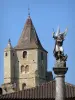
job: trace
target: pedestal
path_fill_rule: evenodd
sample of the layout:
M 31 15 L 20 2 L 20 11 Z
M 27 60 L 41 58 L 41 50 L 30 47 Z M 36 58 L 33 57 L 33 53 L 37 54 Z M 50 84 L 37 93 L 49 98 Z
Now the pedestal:
M 53 70 L 56 75 L 55 79 L 56 81 L 56 89 L 55 96 L 55 100 L 65 100 L 65 75 L 68 69 L 69 68 L 63 67 L 54 67 Z

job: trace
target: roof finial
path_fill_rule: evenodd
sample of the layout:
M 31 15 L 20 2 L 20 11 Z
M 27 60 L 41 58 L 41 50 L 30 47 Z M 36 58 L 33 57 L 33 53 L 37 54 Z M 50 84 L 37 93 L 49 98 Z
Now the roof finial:
M 12 47 L 10 38 L 8 41 L 8 47 L 11 48 Z
M 28 15 L 30 18 L 30 9 L 28 4 Z
M 11 41 L 9 37 L 8 43 L 11 44 Z

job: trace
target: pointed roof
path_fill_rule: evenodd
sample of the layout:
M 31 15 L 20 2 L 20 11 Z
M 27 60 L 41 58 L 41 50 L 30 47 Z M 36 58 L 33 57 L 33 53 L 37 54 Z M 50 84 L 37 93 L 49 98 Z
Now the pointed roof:
M 16 47 L 14 48 L 17 49 L 41 49 L 46 51 L 42 46 L 38 37 L 35 29 L 31 19 L 29 15 L 28 17 L 25 24 L 20 38 Z

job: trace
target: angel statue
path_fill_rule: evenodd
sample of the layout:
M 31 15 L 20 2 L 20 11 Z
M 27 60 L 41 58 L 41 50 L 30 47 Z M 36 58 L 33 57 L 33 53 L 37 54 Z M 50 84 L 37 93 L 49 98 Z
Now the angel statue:
M 56 59 L 57 61 L 58 59 L 66 61 L 67 59 L 67 55 L 64 55 L 63 42 L 66 36 L 67 32 L 68 29 L 66 27 L 66 30 L 62 33 L 60 32 L 60 28 L 58 27 L 56 34 L 55 34 L 54 30 L 52 34 L 54 39 L 55 39 L 55 46 L 53 52 Z

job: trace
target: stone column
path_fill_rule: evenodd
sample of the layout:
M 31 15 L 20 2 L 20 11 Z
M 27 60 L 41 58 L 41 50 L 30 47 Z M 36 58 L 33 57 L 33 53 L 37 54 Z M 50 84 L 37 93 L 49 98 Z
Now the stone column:
M 61 68 L 57 67 L 58 68 L 55 67 L 54 66 L 53 70 L 56 75 L 55 77 L 56 85 L 55 98 L 55 100 L 65 100 L 65 75 L 68 69 L 69 68 L 63 67 L 59 67 Z
M 56 75 L 55 79 L 56 83 L 56 91 L 55 100 L 65 100 L 65 75 L 68 69 L 66 66 L 67 56 L 68 58 L 67 54 L 65 55 L 64 56 L 63 42 L 65 38 L 67 32 L 67 28 L 62 34 L 60 31 L 60 29 L 58 29 L 55 36 L 55 32 L 51 33 L 53 34 L 53 37 L 55 41 L 55 46 L 53 52 L 53 54 L 56 60 L 53 70 Z

